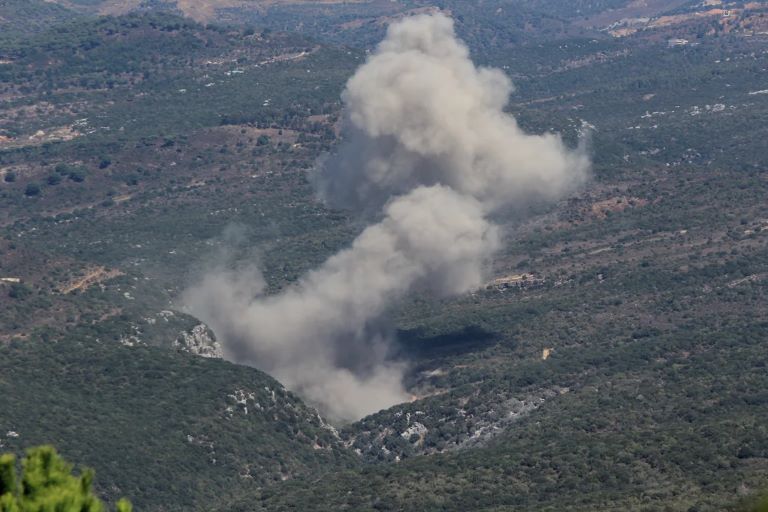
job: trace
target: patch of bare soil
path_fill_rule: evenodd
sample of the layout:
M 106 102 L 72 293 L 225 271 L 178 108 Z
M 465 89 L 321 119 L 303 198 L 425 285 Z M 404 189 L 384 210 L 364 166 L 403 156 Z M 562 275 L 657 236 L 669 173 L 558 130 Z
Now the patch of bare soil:
M 238 8 L 259 11 L 274 5 L 319 4 L 366 3 L 371 0 L 176 0 L 176 7 L 187 16 L 199 22 L 210 22 L 216 19 L 218 10 Z M 136 9 L 142 4 L 142 0 L 105 0 L 99 8 L 99 14 L 106 15 L 121 15 Z M 56 0 L 60 3 L 67 4 L 67 0 Z
M 606 27 L 624 20 L 642 18 L 650 18 L 683 5 L 688 1 L 686 0 L 635 0 L 623 8 L 612 10 L 608 10 L 595 15 L 587 17 L 581 20 L 576 20 L 575 25 L 580 26 L 594 28 L 599 28 Z
M 603 219 L 607 217 L 611 213 L 617 213 L 625 210 L 629 208 L 642 207 L 648 204 L 647 200 L 641 198 L 620 196 L 622 197 L 611 198 L 595 202 L 591 206 L 586 213 L 594 218 Z
M 109 270 L 104 267 L 99 266 L 88 270 L 84 275 L 71 281 L 59 288 L 59 293 L 66 294 L 76 291 L 83 291 L 95 285 L 124 274 L 124 273 L 117 269 Z
M 4 136 L 0 136 L 0 149 L 24 147 L 29 146 L 37 146 L 45 143 L 52 142 L 69 141 L 81 136 L 81 133 L 75 130 L 70 126 L 63 126 L 45 130 L 39 130 L 33 134 L 14 138 Z

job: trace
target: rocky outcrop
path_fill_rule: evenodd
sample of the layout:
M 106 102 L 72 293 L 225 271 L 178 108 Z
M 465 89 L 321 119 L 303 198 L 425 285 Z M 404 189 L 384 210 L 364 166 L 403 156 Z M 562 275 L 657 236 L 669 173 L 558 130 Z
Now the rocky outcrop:
M 199 324 L 187 331 L 182 331 L 174 342 L 173 346 L 178 349 L 203 357 L 212 358 L 222 358 L 223 354 L 222 347 L 211 330 L 204 324 Z

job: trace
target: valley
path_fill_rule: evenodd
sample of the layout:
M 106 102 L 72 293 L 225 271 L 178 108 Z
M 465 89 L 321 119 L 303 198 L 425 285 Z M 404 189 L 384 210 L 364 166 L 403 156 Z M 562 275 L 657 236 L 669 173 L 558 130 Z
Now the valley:
M 68 458 L 97 469 L 97 491 L 109 502 L 128 495 L 139 510 L 585 510 L 726 510 L 768 487 L 768 448 L 766 374 L 768 216 L 765 142 L 768 130 L 766 3 L 760 2 L 479 2 L 300 2 L 150 2 L 129 13 L 129 3 L 73 2 L 11 2 L 3 21 L 39 8 L 38 23 L 0 36 L 0 445 L 5 452 L 51 442 Z M 555 203 L 537 202 L 493 213 L 504 240 L 479 290 L 439 300 L 418 289 L 387 311 L 396 340 L 388 357 L 407 366 L 404 387 L 413 400 L 350 422 L 333 424 L 310 404 L 259 370 L 224 361 L 215 335 L 186 309 L 181 296 L 223 253 L 232 265 L 257 263 L 271 295 L 286 289 L 354 240 L 366 225 L 351 212 L 320 203 L 313 187 L 318 160 L 342 142 L 342 90 L 393 19 L 421 9 L 451 12 L 475 62 L 504 70 L 516 85 L 506 110 L 530 133 L 560 132 L 570 148 L 586 138 L 593 165 L 588 183 Z

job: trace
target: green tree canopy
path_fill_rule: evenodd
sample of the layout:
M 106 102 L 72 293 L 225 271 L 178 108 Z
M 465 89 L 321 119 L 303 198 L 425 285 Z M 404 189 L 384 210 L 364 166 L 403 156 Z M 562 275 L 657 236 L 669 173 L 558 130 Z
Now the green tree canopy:
M 0 512 L 104 512 L 105 506 L 93 493 L 92 488 L 94 472 L 88 468 L 78 475 L 73 474 L 73 466 L 64 460 L 52 446 L 41 446 L 29 449 L 27 455 L 21 462 L 22 470 L 20 482 L 18 477 L 15 456 L 11 454 L 0 455 Z M 127 500 L 121 499 L 117 504 L 117 512 L 131 512 L 132 506 Z

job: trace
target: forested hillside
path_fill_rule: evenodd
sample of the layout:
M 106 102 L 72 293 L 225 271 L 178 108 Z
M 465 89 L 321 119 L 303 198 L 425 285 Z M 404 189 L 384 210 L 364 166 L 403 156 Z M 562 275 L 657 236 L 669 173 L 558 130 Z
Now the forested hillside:
M 77 14 L 59 5 L 41 0 L 6 0 L 0 7 L 0 41 L 20 38 L 44 31 L 54 25 L 74 18 Z
M 66 340 L 55 343 L 27 342 L 0 347 L 0 402 L 3 451 L 21 451 L 22 447 L 45 443 L 55 444 L 66 457 L 98 469 L 98 492 L 110 501 L 129 495 L 139 510 L 176 510 L 205 509 L 247 489 L 255 489 L 306 474 L 316 475 L 331 468 L 356 466 L 355 458 L 345 450 L 334 433 L 315 412 L 271 378 L 255 370 L 213 360 L 156 349 L 123 347 L 115 343 L 93 345 Z
M 584 510 L 726 510 L 768 487 L 767 355 L 768 224 L 766 167 L 768 42 L 765 3 L 671 3 L 492 1 L 477 2 L 272 3 L 255 8 L 228 1 L 196 21 L 182 16 L 186 3 L 149 2 L 133 13 L 95 17 L 110 6 L 99 2 L 7 2 L 0 8 L 0 373 L 0 451 L 21 454 L 27 446 L 53 443 L 66 458 L 96 469 L 98 493 L 110 503 L 126 495 L 139 510 Z M 389 24 L 404 14 L 450 11 L 476 62 L 502 69 L 516 85 L 507 109 L 529 133 L 561 132 L 569 147 L 586 140 L 593 167 L 588 184 L 557 203 L 495 213 L 504 241 L 480 290 L 443 301 L 417 291 L 387 311 L 396 342 L 388 358 L 406 366 L 405 387 L 414 400 L 333 428 L 316 409 L 263 372 L 222 361 L 221 339 L 183 306 L 182 294 L 214 261 L 227 260 L 235 269 L 258 263 L 270 294 L 284 290 L 352 241 L 364 227 L 358 218 L 320 203 L 313 185 L 317 162 L 341 143 L 342 90 Z

